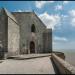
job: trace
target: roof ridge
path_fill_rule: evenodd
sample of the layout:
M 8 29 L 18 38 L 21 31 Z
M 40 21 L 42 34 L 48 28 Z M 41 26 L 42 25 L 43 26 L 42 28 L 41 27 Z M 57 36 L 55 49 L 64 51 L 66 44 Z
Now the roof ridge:
M 16 20 L 14 15 L 5 8 L 2 8 L 2 10 L 4 10 L 7 16 L 14 20 L 16 22 L 18 21 Z

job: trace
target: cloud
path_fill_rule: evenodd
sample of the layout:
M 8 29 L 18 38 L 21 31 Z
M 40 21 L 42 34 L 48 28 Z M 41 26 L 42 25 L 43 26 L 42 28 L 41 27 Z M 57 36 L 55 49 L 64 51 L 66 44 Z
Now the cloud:
M 19 10 L 21 9 L 13 11 L 14 12 L 23 12 L 23 10 Z
M 75 27 L 75 19 L 74 17 L 71 21 L 71 25 Z
M 54 26 L 59 26 L 60 22 L 60 18 L 61 19 L 59 15 L 50 15 L 46 12 L 44 13 L 39 15 L 39 17 L 47 27 L 47 28 L 51 28 L 54 29 L 56 27 Z
M 67 38 L 63 37 L 60 37 L 54 36 L 54 41 L 60 41 L 67 42 L 68 41 Z
M 21 10 L 17 10 L 17 12 L 24 12 Z
M 73 40 L 69 41 L 64 43 L 56 41 L 57 42 L 53 41 L 53 50 L 57 50 L 55 51 L 61 50 L 59 51 L 64 50 L 70 50 L 74 49 L 75 51 L 75 41 Z
M 42 8 L 45 4 L 49 3 L 53 3 L 55 1 L 35 1 L 35 4 L 37 8 Z
M 68 4 L 70 2 L 68 1 L 63 1 L 63 4 Z
M 63 8 L 63 6 L 61 5 L 56 5 L 55 8 L 55 10 L 62 10 Z
M 64 20 L 64 18 L 68 18 L 68 15 L 64 15 L 62 14 L 61 16 Z
M 69 11 L 69 14 L 73 17 L 75 17 L 75 10 L 73 9 Z
M 71 25 L 75 27 L 75 10 L 73 9 L 69 11 L 70 23 Z
M 29 10 L 24 10 L 18 9 L 20 10 L 16 10 L 13 12 L 31 12 L 31 10 L 27 9 Z

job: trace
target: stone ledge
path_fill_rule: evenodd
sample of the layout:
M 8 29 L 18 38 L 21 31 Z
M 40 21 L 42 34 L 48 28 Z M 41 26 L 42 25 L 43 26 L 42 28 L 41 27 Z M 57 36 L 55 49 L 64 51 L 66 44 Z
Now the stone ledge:
M 31 59 L 35 58 L 46 57 L 51 56 L 50 52 L 49 54 L 30 54 L 20 55 L 8 57 L 8 59 L 13 59 L 20 60 Z
M 63 74 L 75 74 L 75 67 L 71 65 L 67 62 L 62 59 L 55 54 L 53 52 L 52 57 L 52 59 L 55 64 L 59 70 L 60 73 Z

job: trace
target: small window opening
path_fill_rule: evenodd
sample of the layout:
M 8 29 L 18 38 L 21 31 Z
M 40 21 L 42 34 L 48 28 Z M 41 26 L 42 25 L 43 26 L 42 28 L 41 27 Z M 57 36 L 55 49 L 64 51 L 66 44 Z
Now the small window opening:
M 34 34 L 36 30 L 35 29 L 35 25 L 33 23 L 31 27 L 31 32 L 34 32 Z

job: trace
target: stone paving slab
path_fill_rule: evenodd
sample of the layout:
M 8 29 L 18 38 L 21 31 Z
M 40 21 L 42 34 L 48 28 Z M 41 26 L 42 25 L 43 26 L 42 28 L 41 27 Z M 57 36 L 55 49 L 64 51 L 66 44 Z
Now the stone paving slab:
M 55 73 L 52 63 L 50 59 L 50 57 L 45 57 L 41 58 L 38 58 L 26 60 L 15 60 L 9 59 L 3 61 L 5 62 L 0 63 L 0 74 L 55 74 Z
M 45 57 L 51 56 L 51 53 L 46 53 L 48 54 L 30 54 L 18 55 L 9 57 L 9 59 L 15 59 L 19 60 L 30 59 L 36 58 Z

